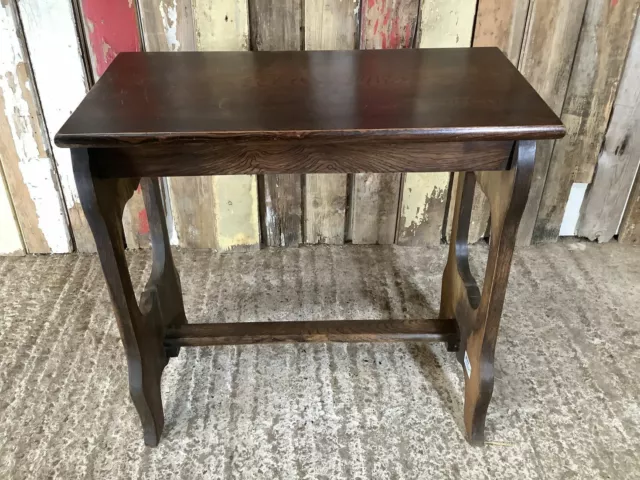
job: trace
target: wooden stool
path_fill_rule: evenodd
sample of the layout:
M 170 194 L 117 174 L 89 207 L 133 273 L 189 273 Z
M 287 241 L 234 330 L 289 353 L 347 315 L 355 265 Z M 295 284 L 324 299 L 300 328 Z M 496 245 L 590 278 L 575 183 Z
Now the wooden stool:
M 534 164 L 536 139 L 558 139 L 566 133 L 561 121 L 497 48 L 316 52 L 120 53 L 54 139 L 58 146 L 72 148 L 73 167 L 81 202 L 95 239 L 128 361 L 130 392 L 141 419 L 146 445 L 157 446 L 164 424 L 160 385 L 162 372 L 170 357 L 178 355 L 180 347 L 279 342 L 445 341 L 465 369 L 465 429 L 470 442 L 483 443 L 485 419 L 493 388 L 495 346 L 518 225 L 527 200 Z M 171 254 L 158 176 L 265 174 L 436 172 L 459 171 L 449 258 L 444 272 L 439 319 L 384 321 L 354 320 L 344 321 L 187 324 L 180 284 Z M 136 300 L 126 262 L 122 221 L 123 207 L 141 183 L 153 247 L 152 273 L 140 300 Z M 490 201 L 490 248 L 482 293 L 471 275 L 468 262 L 467 237 L 476 182 Z

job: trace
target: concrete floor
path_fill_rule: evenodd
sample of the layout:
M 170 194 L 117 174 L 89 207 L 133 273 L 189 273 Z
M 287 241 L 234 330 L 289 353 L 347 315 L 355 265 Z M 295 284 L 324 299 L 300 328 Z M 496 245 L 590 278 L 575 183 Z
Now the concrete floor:
M 461 434 L 463 369 L 441 345 L 397 344 L 268 345 L 186 349 L 165 370 L 163 390 L 166 419 L 165 434 L 158 449 L 145 448 L 135 411 L 129 400 L 124 358 L 97 257 L 84 255 L 0 258 L 0 478 L 315 479 L 640 479 L 640 248 L 612 244 L 561 243 L 522 249 L 516 252 L 497 350 L 495 390 L 487 421 L 487 447 L 468 447 Z M 183 282 L 188 317 L 192 322 L 364 318 L 422 318 L 436 315 L 445 248 L 346 247 L 269 250 L 222 255 L 182 251 L 175 254 Z M 139 290 L 151 271 L 148 251 L 129 255 L 134 285 Z M 487 247 L 472 248 L 473 269 L 481 272 Z

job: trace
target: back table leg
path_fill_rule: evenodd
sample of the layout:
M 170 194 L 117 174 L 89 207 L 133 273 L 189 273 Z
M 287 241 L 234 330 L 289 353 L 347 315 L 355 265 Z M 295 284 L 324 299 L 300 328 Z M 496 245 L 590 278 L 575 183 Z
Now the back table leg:
M 85 149 L 72 149 L 72 156 L 74 172 L 81 202 L 94 237 L 110 295 L 128 362 L 130 393 L 142 422 L 145 444 L 152 446 L 157 445 L 163 428 L 164 422 L 160 385 L 162 371 L 170 356 L 177 356 L 177 350 L 164 350 L 163 341 L 166 329 L 186 323 L 180 285 L 171 254 L 157 179 L 142 178 L 142 185 L 153 249 L 153 259 L 151 276 L 142 294 L 138 305 L 127 266 L 124 249 L 122 218 L 124 206 L 137 187 L 140 179 L 100 179 L 92 176 L 89 164 L 90 152 Z
M 499 325 L 519 223 L 528 197 L 535 155 L 535 141 L 523 141 L 516 143 L 510 170 L 490 172 L 463 173 L 459 175 L 449 255 L 443 278 L 440 318 L 456 318 L 460 331 L 460 346 L 457 356 L 465 371 L 465 398 L 464 419 L 467 438 L 472 443 L 481 445 L 484 441 L 484 428 L 486 415 L 494 385 L 494 355 Z M 469 270 L 467 238 L 473 196 L 476 180 L 489 200 L 491 212 L 491 224 L 490 247 L 482 294 Z

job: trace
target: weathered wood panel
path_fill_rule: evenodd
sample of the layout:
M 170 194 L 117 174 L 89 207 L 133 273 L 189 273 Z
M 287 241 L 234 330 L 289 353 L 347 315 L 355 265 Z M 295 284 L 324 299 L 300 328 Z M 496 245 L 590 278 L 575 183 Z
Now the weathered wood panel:
M 405 175 L 403 185 L 397 235 L 397 242 L 402 245 L 436 245 L 441 243 L 446 213 L 446 205 L 449 192 L 450 173 L 411 173 Z M 476 0 L 423 0 L 421 8 L 421 20 L 418 46 L 423 48 L 470 47 L 476 9 Z
M 192 0 L 194 15 L 196 36 L 200 50 L 232 51 L 249 50 L 249 36 L 248 7 L 247 0 Z
M 94 80 L 97 81 L 118 53 L 129 51 L 141 51 L 141 44 L 136 7 L 132 0 L 113 0 L 106 2 L 99 0 L 81 0 L 82 20 L 90 57 Z M 150 248 L 149 226 L 141 190 L 137 189 L 125 208 L 123 215 L 123 223 L 126 241 L 128 248 Z M 167 17 L 167 23 L 172 20 Z
M 519 65 L 519 69 L 527 79 L 556 114 L 561 115 L 586 4 L 586 0 L 575 0 L 571 2 L 552 0 L 536 0 L 531 2 Z M 554 141 L 537 141 L 535 166 L 527 205 L 523 214 L 518 232 L 517 245 L 530 245 L 552 153 Z
M 521 50 L 530 0 L 478 0 L 473 42 L 473 46 L 483 47 L 490 46 L 496 46 L 500 48 L 515 66 L 517 66 Z M 472 243 L 484 238 L 488 225 L 490 210 L 488 199 L 478 187 L 474 194 L 473 205 L 468 236 L 468 240 Z M 449 226 L 453 216 L 448 215 Z M 454 181 L 451 186 L 454 188 L 458 182 Z M 450 194 L 451 198 L 455 198 L 453 190 Z M 446 231 L 450 233 L 450 225 Z
M 14 215 L 13 207 L 5 181 L 1 166 L 0 164 L 0 225 L 3 225 L 0 229 L 0 255 L 23 255 L 25 253 L 17 220 Z
M 589 0 L 587 7 L 561 118 L 567 129 L 567 136 L 556 141 L 552 156 L 533 234 L 533 242 L 552 242 L 557 240 L 566 205 L 573 182 L 589 183 L 597 160 L 616 94 L 633 30 L 639 2 L 635 0 L 620 1 L 602 0 Z
M 7 187 L 16 208 L 16 215 L 28 253 L 62 253 L 71 251 L 72 245 L 64 204 L 56 176 L 53 158 L 49 155 L 45 128 L 38 107 L 38 97 L 29 66 L 26 49 L 22 42 L 17 14 L 11 3 L 1 2 L 0 7 L 0 157 Z M 60 6 L 50 6 L 54 11 L 28 1 L 20 3 L 33 61 L 45 83 L 40 92 L 51 96 L 53 83 L 58 83 L 52 78 L 47 78 L 46 74 L 53 75 L 53 59 L 45 57 L 49 52 L 45 41 L 36 24 L 43 22 L 41 16 L 48 15 L 48 22 L 55 22 L 60 13 Z M 73 100 L 73 94 L 67 89 L 67 85 L 60 85 L 55 93 L 64 100 Z M 52 98 L 47 96 L 47 106 L 51 117 L 55 120 L 57 104 L 51 104 Z M 63 69 L 67 52 L 62 45 L 58 45 Z M 74 187 L 72 175 L 69 184 Z
M 631 191 L 625 211 L 620 226 L 618 239 L 622 243 L 640 245 L 640 172 L 637 172 L 634 185 Z
M 608 242 L 616 234 L 640 160 L 640 29 L 637 25 L 627 58 L 623 76 L 618 91 L 609 125 L 605 136 L 604 145 L 600 153 L 594 179 L 585 196 L 578 225 L 577 234 L 599 242 Z
M 259 247 L 259 230 L 256 176 L 202 177 L 167 178 L 173 220 L 178 244 L 183 247 L 204 248 L 223 250 L 240 247 Z M 245 50 L 248 46 L 248 22 L 247 5 L 245 1 L 181 0 L 142 0 L 140 4 L 145 46 L 148 51 L 229 50 Z
M 351 196 L 351 219 L 349 236 L 354 244 L 391 244 L 395 241 L 402 174 L 355 174 L 353 178 L 353 188 Z M 393 0 L 386 2 L 378 2 L 366 0 L 361 4 L 360 37 L 360 48 L 364 49 L 411 48 L 414 43 L 418 17 L 419 0 Z
M 198 212 L 199 216 L 211 215 L 214 223 L 213 248 L 222 251 L 234 248 L 257 248 L 260 244 L 260 233 L 257 185 L 257 175 L 241 175 L 237 176 L 209 177 L 212 204 L 210 209 L 202 209 Z M 227 50 L 247 50 L 249 46 L 249 33 L 248 6 L 246 0 L 215 1 L 211 0 L 195 0 L 193 4 L 197 46 L 198 50 L 204 51 Z M 203 237 L 199 243 L 205 244 L 207 239 Z M 199 180 L 207 182 L 207 177 Z
M 303 242 L 302 223 L 302 179 L 300 175 L 264 175 L 260 180 L 263 242 L 268 246 L 297 246 Z M 251 0 L 249 5 L 250 9 L 250 19 L 251 45 L 254 50 L 300 50 L 302 42 L 302 9 L 301 0 Z
M 501 49 L 514 65 L 518 66 L 524 35 L 527 16 L 530 0 L 478 0 L 477 10 L 473 40 L 473 46 L 496 46 Z
M 139 7 L 145 51 L 195 51 L 195 33 L 191 0 L 139 0 Z M 202 247 L 203 246 L 188 241 L 192 232 L 196 232 L 197 228 L 190 228 L 184 221 L 179 224 L 185 227 L 178 233 L 174 216 L 174 211 L 185 205 L 192 205 L 196 208 L 200 205 L 207 206 L 207 202 L 203 199 L 199 202 L 179 202 L 174 206 L 171 191 L 171 179 L 161 179 L 161 185 L 163 192 L 167 222 L 171 243 L 175 245 Z M 196 195 L 201 191 L 196 182 L 195 188 L 187 182 L 187 187 L 182 192 L 186 191 L 190 195 Z M 196 218 L 202 219 L 210 218 L 207 211 L 207 215 L 202 215 Z M 136 192 L 135 201 L 139 202 L 139 192 Z M 182 215 L 182 219 L 191 218 L 186 215 Z M 184 212 L 176 211 L 178 217 Z M 137 208 L 144 208 L 139 203 Z M 213 237 L 209 237 L 209 241 L 213 241 Z M 180 186 L 179 180 L 176 186 Z
M 138 0 L 139 4 L 145 51 L 192 51 L 196 48 L 194 24 L 192 5 L 192 0 Z
M 345 218 L 347 206 L 347 175 L 342 174 L 306 175 L 304 192 L 305 212 L 304 217 L 305 243 L 317 243 L 340 244 L 344 242 L 345 234 Z M 305 0 L 305 50 L 332 50 L 355 49 L 356 43 L 359 1 L 335 0 Z M 332 96 L 331 85 L 324 85 L 317 91 L 313 90 L 314 100 L 321 103 Z M 345 108 L 352 108 L 352 105 L 344 105 Z

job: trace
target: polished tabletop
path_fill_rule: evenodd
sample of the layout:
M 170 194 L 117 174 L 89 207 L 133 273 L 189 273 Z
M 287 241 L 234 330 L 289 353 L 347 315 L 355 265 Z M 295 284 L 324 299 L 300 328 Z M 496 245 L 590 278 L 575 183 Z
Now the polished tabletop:
M 424 141 L 445 141 L 560 138 L 565 131 L 560 120 L 498 48 L 459 48 L 449 49 L 272 52 L 140 52 L 119 54 L 58 133 L 55 140 L 58 146 L 103 146 L 215 138 L 220 139 L 266 140 L 318 138 L 325 141 L 375 137 L 409 138 Z

